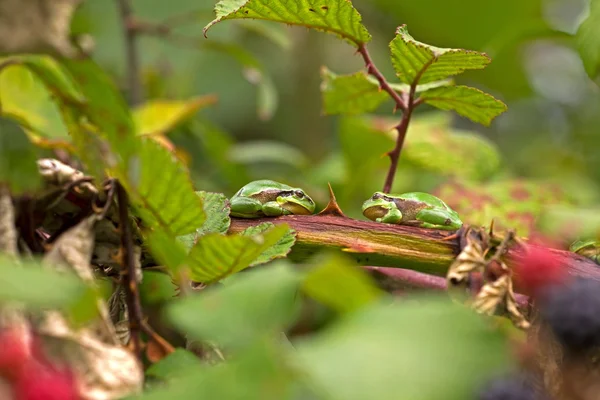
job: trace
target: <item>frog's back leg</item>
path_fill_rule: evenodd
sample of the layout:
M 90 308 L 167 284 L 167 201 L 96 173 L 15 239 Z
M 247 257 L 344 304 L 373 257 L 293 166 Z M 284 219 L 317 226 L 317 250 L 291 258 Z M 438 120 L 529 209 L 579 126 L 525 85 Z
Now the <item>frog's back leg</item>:
M 262 216 L 262 210 L 261 212 L 262 204 L 255 199 L 250 198 L 246 197 L 233 197 L 230 202 L 231 206 L 231 210 L 230 215 L 235 217 L 246 218 L 256 218 Z
M 457 230 L 462 226 L 462 222 L 459 218 L 457 213 L 451 210 L 447 210 L 438 208 L 426 208 L 419 211 L 416 216 L 417 220 L 421 221 L 421 226 L 427 228 L 431 228 L 449 230 Z

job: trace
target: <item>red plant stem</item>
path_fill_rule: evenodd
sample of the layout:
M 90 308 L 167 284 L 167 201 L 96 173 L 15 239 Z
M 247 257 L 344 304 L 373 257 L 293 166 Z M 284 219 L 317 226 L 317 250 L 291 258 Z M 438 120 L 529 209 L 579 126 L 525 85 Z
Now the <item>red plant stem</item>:
M 372 273 L 382 275 L 386 278 L 396 282 L 401 286 L 422 289 L 428 289 L 440 291 L 444 291 L 447 290 L 447 283 L 445 278 L 411 270 L 395 268 L 372 266 L 364 266 L 363 268 Z M 528 297 L 521 294 L 515 294 L 516 300 L 520 307 L 525 307 L 528 305 Z
M 129 87 L 129 103 L 133 106 L 140 104 L 143 98 L 143 86 L 141 81 L 140 68 L 140 61 L 137 43 L 137 32 L 134 25 L 134 17 L 130 2 L 130 0 L 117 0 L 117 4 L 119 8 L 125 43 L 126 61 L 128 78 L 127 79 Z
M 366 47 L 366 43 L 361 43 L 358 47 L 358 51 L 362 56 L 368 73 L 376 78 L 378 81 L 381 89 L 387 92 L 390 96 L 395 101 L 397 109 L 406 110 L 407 106 L 402 98 L 389 84 L 381 72 L 377 68 L 374 63 Z
M 396 144 L 393 150 L 388 153 L 391 163 L 386 178 L 383 189 L 383 193 L 390 193 L 391 191 L 397 168 L 401 152 L 405 139 L 413 108 L 411 98 L 409 98 L 408 108 L 404 111 L 400 123 L 396 127 L 398 135 L 396 140 Z
M 135 255 L 133 247 L 133 238 L 131 224 L 128 212 L 128 206 L 129 202 L 127 193 L 121 184 L 117 181 L 117 198 L 119 209 L 119 218 L 121 234 L 121 245 L 123 253 L 123 263 L 121 273 L 124 285 L 129 319 L 131 343 L 135 354 L 141 357 L 142 348 L 140 334 L 142 327 L 142 317 L 143 317 L 137 281 Z

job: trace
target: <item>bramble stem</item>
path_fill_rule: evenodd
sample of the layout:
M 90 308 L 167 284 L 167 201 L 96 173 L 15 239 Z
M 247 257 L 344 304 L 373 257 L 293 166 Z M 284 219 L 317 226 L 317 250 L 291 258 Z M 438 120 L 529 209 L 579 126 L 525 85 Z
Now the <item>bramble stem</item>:
M 125 42 L 127 73 L 127 80 L 129 92 L 129 103 L 133 106 L 140 104 L 143 98 L 143 89 L 141 79 L 139 61 L 139 55 L 137 45 L 137 32 L 135 28 L 135 21 L 130 2 L 130 0 L 117 0 L 120 12 L 122 26 Z

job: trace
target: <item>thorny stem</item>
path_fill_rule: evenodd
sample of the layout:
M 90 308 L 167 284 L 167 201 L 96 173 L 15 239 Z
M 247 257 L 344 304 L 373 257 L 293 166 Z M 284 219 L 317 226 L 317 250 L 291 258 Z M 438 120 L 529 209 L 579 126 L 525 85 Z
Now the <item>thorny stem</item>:
M 401 152 L 405 139 L 412 113 L 415 107 L 422 103 L 419 100 L 415 101 L 416 84 L 418 81 L 418 77 L 411 86 L 407 97 L 404 98 L 392 88 L 383 75 L 376 67 L 364 43 L 358 46 L 358 51 L 362 56 L 369 74 L 375 77 L 379 83 L 381 89 L 387 92 L 396 104 L 395 108 L 403 111 L 401 122 L 395 128 L 398 133 L 394 149 L 388 153 L 391 162 L 386 178 L 383 189 L 383 193 L 390 193 L 396 172 Z
M 135 267 L 135 255 L 133 247 L 133 238 L 128 211 L 129 200 L 126 192 L 121 184 L 117 181 L 117 198 L 119 209 L 119 217 L 121 233 L 121 243 L 123 254 L 123 263 L 121 272 L 125 290 L 127 306 L 129 314 L 130 335 L 135 355 L 141 356 L 142 347 L 141 346 L 140 332 L 142 328 L 142 311 Z
M 122 27 L 125 41 L 125 45 L 127 68 L 127 79 L 129 87 L 129 101 L 130 105 L 137 105 L 141 103 L 142 99 L 142 85 L 140 73 L 139 56 L 137 45 L 137 32 L 134 26 L 135 22 L 133 12 L 131 7 L 130 0 L 116 0 L 118 6 L 120 11 Z

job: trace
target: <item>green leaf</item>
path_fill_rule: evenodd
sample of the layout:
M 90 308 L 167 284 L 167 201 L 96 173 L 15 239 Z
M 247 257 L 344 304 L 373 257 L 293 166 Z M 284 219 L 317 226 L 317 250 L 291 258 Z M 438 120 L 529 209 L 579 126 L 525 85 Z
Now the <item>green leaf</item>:
M 581 23 L 575 36 L 576 45 L 587 73 L 593 80 L 597 79 L 600 73 L 600 0 L 590 0 L 590 4 L 589 13 L 586 19 Z
M 170 236 L 165 232 L 159 229 L 157 229 L 145 235 L 145 243 L 148 247 L 153 257 L 163 266 L 167 267 L 172 271 L 177 271 L 179 267 L 183 265 L 187 257 L 187 253 L 184 245 Z
M 216 96 L 202 96 L 187 101 L 173 100 L 151 100 L 136 108 L 133 112 L 133 117 L 135 122 L 137 134 L 149 135 L 154 134 L 165 134 L 184 121 L 193 117 L 199 110 L 216 102 Z
M 460 115 L 468 118 L 475 122 L 488 126 L 494 118 L 506 111 L 508 107 L 504 103 L 490 95 L 475 88 L 464 86 L 448 86 L 431 89 L 422 93 L 420 97 L 426 103 L 438 108 L 445 110 L 453 110 Z
M 95 308 L 95 296 L 89 296 L 93 290 L 85 285 L 73 272 L 59 272 L 32 262 L 23 262 L 19 263 L 4 257 L 0 257 L 0 302 L 6 302 L 13 301 L 22 303 L 31 308 L 36 310 L 55 308 L 64 310 L 74 306 L 81 307 L 84 300 L 86 307 Z
M 422 84 L 442 80 L 471 69 L 484 69 L 490 62 L 490 58 L 485 54 L 474 51 L 461 49 L 439 48 L 416 41 L 408 33 L 406 25 L 402 25 L 397 30 L 395 38 L 390 43 L 392 62 L 398 77 L 403 83 L 411 85 L 416 82 Z
M 316 265 L 306 276 L 303 283 L 303 290 L 307 295 L 324 304 L 340 312 L 349 312 L 354 311 L 377 300 L 384 294 L 366 272 L 345 257 L 333 253 L 327 258 L 316 261 Z
M 321 90 L 323 97 L 323 104 L 324 112 L 329 115 L 338 114 L 358 114 L 370 112 L 376 109 L 385 101 L 390 99 L 387 93 L 379 89 L 378 83 L 370 80 L 365 72 L 360 72 L 350 75 L 345 75 L 339 76 L 333 73 L 325 67 L 322 67 L 321 73 L 323 81 L 321 86 Z
M 85 102 L 85 98 L 69 74 L 56 60 L 49 56 L 23 54 L 25 55 L 15 55 L 0 61 L 0 63 L 7 63 L 7 65 L 19 64 L 25 66 L 39 77 L 53 94 L 67 104 L 79 104 Z
M 450 124 L 436 125 L 427 124 L 430 115 L 420 118 L 416 118 L 411 121 L 402 154 L 402 159 L 425 170 L 434 172 L 444 176 L 450 176 L 472 180 L 481 181 L 492 176 L 499 171 L 501 164 L 500 153 L 494 144 L 482 135 L 474 132 L 452 129 Z
M 21 127 L 14 121 L 0 117 L 0 182 L 8 185 L 10 192 L 14 195 L 19 195 L 25 192 L 30 192 L 34 191 L 40 187 L 42 182 L 37 168 L 38 150 L 31 142 Z
M 361 16 L 349 0 L 232 0 L 221 0 L 215 6 L 216 18 L 204 28 L 205 36 L 208 29 L 218 22 L 230 19 L 260 19 L 284 23 L 291 25 L 298 25 L 334 34 L 356 45 L 370 41 L 371 36 L 361 22 Z
M 253 261 L 250 266 L 254 266 L 272 261 L 273 259 L 286 257 L 295 243 L 296 237 L 296 233 L 293 229 L 289 229 L 285 233 L 273 246 L 268 248 Z M 262 234 L 273 228 L 275 225 L 269 222 L 265 222 L 258 225 L 247 228 L 241 234 L 245 236 L 253 236 Z
M 146 375 L 164 380 L 168 380 L 174 378 L 176 378 L 183 372 L 190 369 L 198 369 L 202 367 L 200 359 L 194 354 L 182 348 L 178 348 L 173 352 L 158 362 L 151 365 L 146 371 Z
M 143 278 L 140 285 L 140 297 L 144 304 L 156 304 L 172 300 L 177 296 L 176 287 L 172 280 L 172 278 L 168 273 L 153 271 L 143 271 Z
M 237 163 L 244 164 L 261 163 L 268 162 L 286 164 L 300 169 L 309 165 L 309 158 L 297 148 L 286 143 L 266 140 L 254 140 L 239 143 L 232 146 L 229 151 L 229 159 Z
M 408 303 L 378 304 L 349 314 L 338 323 L 323 333 L 295 345 L 299 356 L 305 365 L 304 372 L 310 381 L 325 391 L 332 400 L 350 400 L 367 399 L 389 400 L 401 398 L 415 400 L 472 399 L 474 389 L 485 380 L 507 368 L 509 355 L 508 346 L 502 333 L 493 330 L 482 317 L 463 306 L 454 304 L 444 296 L 417 299 L 418 305 Z
M 217 281 L 251 266 L 268 249 L 275 245 L 289 233 L 289 227 L 285 224 L 281 224 L 259 235 L 248 236 L 242 235 L 236 235 L 224 236 L 220 234 L 211 234 L 200 237 L 190 252 L 188 264 L 190 268 L 190 277 L 197 282 L 210 283 Z
M 301 276 L 291 265 L 280 263 L 267 268 L 255 269 L 243 274 L 239 274 L 231 277 L 228 285 L 213 288 L 196 296 L 190 296 L 167 307 L 168 316 L 175 326 L 193 338 L 205 340 L 217 340 L 223 346 L 235 345 L 240 346 L 254 342 L 259 338 L 275 335 L 291 325 L 299 312 L 297 291 Z
M 242 72 L 246 80 L 258 88 L 257 103 L 258 111 L 258 115 L 261 120 L 268 120 L 272 118 L 278 106 L 278 94 L 275 86 L 263 65 L 253 54 L 239 44 L 219 41 L 210 41 L 203 44 L 203 48 L 225 54 L 235 59 L 243 68 Z
M 110 145 L 113 155 L 120 156 L 115 163 L 111 157 L 105 156 L 107 167 L 119 167 L 122 171 L 130 168 L 129 161 L 130 157 L 138 151 L 139 142 L 135 134 L 135 125 L 129 107 L 113 81 L 102 68 L 90 59 L 80 60 L 64 59 L 63 63 L 79 85 L 86 99 L 86 104 L 79 109 L 98 130 L 101 135 L 106 138 Z
M 201 191 L 196 192 L 202 201 L 206 219 L 201 227 L 195 230 L 196 232 L 176 238 L 189 250 L 193 247 L 198 237 L 211 233 L 216 233 L 225 234 L 229 229 L 231 220 L 229 215 L 230 211 L 230 206 L 228 198 L 224 194 Z
M 53 100 L 50 92 L 42 80 L 26 66 L 20 65 L 11 65 L 0 70 L 0 102 L 3 114 L 17 119 L 25 128 L 37 134 L 47 138 L 68 139 L 68 132 L 62 119 L 59 107 Z
M 324 112 L 329 115 L 336 114 L 360 114 L 370 112 L 376 109 L 382 103 L 390 98 L 388 94 L 381 89 L 377 80 L 373 77 L 362 71 L 349 75 L 336 75 L 324 66 L 321 70 L 322 81 L 321 90 L 323 97 L 323 104 Z M 417 85 L 416 89 L 416 93 L 442 86 L 450 85 L 453 82 L 449 80 L 433 81 L 423 85 Z M 408 93 L 411 85 L 390 83 L 390 85 L 395 91 Z
M 118 176 L 132 198 L 132 203 L 145 224 L 150 228 L 159 227 L 171 236 L 184 235 L 193 232 L 205 222 L 205 216 L 202 201 L 195 193 L 187 170 L 173 154 L 150 138 L 139 137 L 140 143 L 139 153 L 131 156 L 127 176 Z
M 263 37 L 274 43 L 284 50 L 289 50 L 292 46 L 292 41 L 288 30 L 283 26 L 266 21 L 245 20 L 243 21 L 239 21 L 239 26 L 247 30 Z

